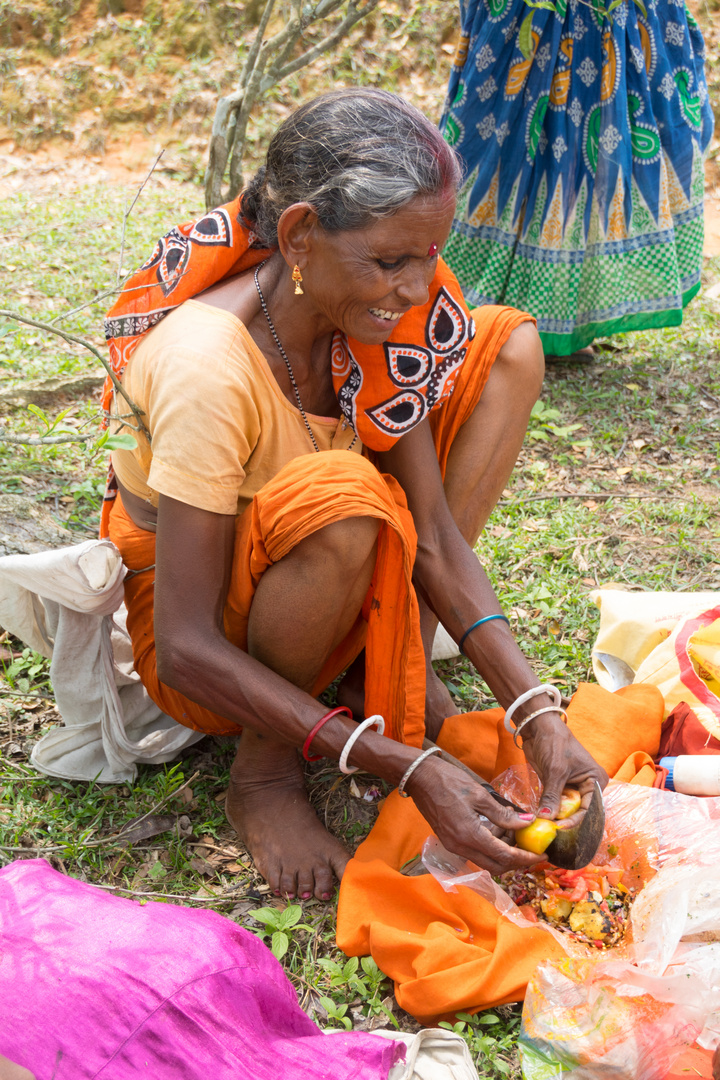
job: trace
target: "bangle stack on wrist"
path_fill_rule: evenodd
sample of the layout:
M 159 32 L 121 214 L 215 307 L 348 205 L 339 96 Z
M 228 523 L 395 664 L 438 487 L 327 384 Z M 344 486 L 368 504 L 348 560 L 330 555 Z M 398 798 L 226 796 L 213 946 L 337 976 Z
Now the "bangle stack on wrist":
M 506 710 L 504 722 L 506 730 L 513 735 L 513 740 L 516 746 L 519 746 L 518 737 L 523 728 L 538 716 L 544 714 L 554 712 L 560 716 L 567 725 L 567 714 L 561 707 L 561 695 L 557 687 L 551 684 L 542 684 L 520 695 Z M 518 707 L 540 694 L 548 694 L 553 700 L 554 704 L 537 710 L 521 720 L 519 724 L 512 724 L 512 717 Z

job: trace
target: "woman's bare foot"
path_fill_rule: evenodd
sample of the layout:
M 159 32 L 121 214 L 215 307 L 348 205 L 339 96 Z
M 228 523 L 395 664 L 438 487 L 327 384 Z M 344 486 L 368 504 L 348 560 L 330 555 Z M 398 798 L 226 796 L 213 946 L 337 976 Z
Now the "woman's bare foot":
M 595 351 L 594 346 L 590 345 L 583 348 L 576 349 L 572 353 L 565 355 L 545 354 L 545 361 L 549 363 L 576 362 L 583 362 L 585 363 L 592 362 L 595 356 Z
M 285 743 L 260 736 L 246 729 L 243 733 L 231 771 L 225 813 L 274 894 L 330 900 L 336 879 L 340 879 L 350 856 L 346 849 L 323 827 L 309 803 L 296 750 Z

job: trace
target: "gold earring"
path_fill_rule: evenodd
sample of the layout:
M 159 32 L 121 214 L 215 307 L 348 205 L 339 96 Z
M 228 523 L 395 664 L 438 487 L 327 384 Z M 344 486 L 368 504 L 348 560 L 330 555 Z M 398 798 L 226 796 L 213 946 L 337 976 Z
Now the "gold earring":
M 295 295 L 302 295 L 304 291 L 301 286 L 301 283 L 303 279 L 299 266 L 296 264 L 293 269 L 292 274 L 292 279 L 295 284 Z

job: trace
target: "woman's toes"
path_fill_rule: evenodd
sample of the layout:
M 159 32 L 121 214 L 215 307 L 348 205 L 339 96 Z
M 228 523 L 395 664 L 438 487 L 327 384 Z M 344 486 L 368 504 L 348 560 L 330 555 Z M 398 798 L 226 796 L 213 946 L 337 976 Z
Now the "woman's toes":
M 304 900 L 309 899 L 313 896 L 315 888 L 315 878 L 312 870 L 303 868 L 298 872 L 297 879 L 297 894 L 299 898 Z
M 289 899 L 295 898 L 297 890 L 297 875 L 293 872 L 283 871 L 280 880 L 279 886 L 281 895 Z
M 315 879 L 314 894 L 317 899 L 326 900 L 331 898 L 334 886 L 334 876 L 332 870 L 328 866 L 320 868 L 316 868 L 315 875 Z

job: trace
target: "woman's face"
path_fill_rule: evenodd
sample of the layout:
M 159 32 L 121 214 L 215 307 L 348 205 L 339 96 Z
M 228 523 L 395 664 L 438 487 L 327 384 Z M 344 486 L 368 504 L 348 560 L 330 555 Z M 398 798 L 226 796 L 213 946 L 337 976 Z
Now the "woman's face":
M 303 274 L 303 289 L 331 326 L 366 344 L 376 344 L 387 340 L 397 324 L 399 318 L 414 306 L 424 305 L 428 300 L 429 286 L 435 274 L 438 255 L 448 238 L 456 203 L 454 191 L 432 196 L 419 196 L 392 216 L 378 221 L 363 229 L 330 233 L 318 227 L 314 230 L 312 246 Z

